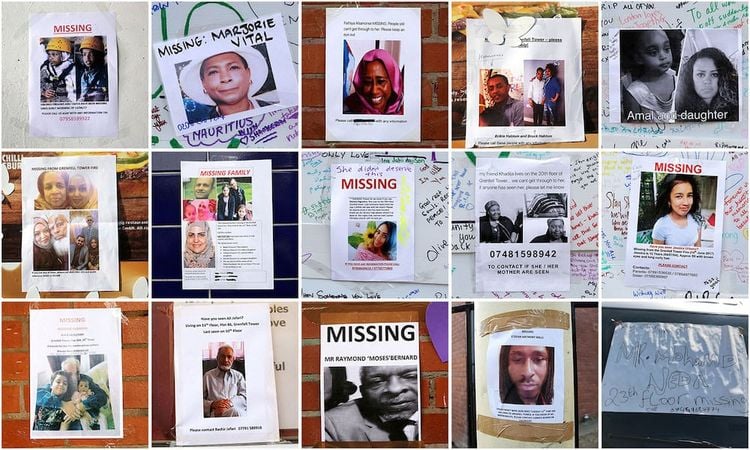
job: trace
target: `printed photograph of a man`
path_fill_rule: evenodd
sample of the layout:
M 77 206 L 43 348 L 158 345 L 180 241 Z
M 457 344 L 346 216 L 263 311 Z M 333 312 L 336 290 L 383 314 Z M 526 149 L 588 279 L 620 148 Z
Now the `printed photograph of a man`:
M 326 398 L 324 415 L 325 441 L 360 442 L 419 441 L 419 371 L 416 365 L 397 366 L 331 367 L 325 369 L 323 374 Z M 357 382 L 361 398 L 357 398 Z M 358 379 L 353 375 L 358 369 Z M 348 371 L 348 377 L 343 373 Z
M 244 373 L 245 362 L 244 355 L 244 342 L 230 344 L 224 343 L 210 343 L 207 348 L 203 348 L 203 412 L 204 417 L 234 417 L 245 416 L 247 412 L 246 383 Z
M 259 44 L 253 47 L 239 48 L 234 51 L 218 53 L 205 58 L 191 61 L 186 65 L 178 64 L 176 68 L 179 74 L 180 86 L 186 97 L 183 99 L 188 121 L 191 124 L 260 108 L 278 102 L 256 98 L 256 95 L 276 90 L 265 44 Z
M 554 393 L 553 387 L 554 383 L 554 347 L 535 346 L 505 345 L 500 347 L 499 361 L 500 365 L 499 376 L 500 398 L 501 402 L 506 404 L 529 405 L 552 405 Z

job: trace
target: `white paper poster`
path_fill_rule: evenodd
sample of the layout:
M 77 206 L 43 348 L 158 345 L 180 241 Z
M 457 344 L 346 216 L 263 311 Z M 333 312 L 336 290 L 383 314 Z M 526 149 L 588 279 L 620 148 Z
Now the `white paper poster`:
M 120 284 L 118 236 L 117 174 L 114 155 L 101 156 L 39 157 L 25 157 L 22 161 L 23 204 L 22 215 L 23 228 L 22 255 L 22 290 L 27 293 L 33 286 L 40 291 L 118 291 Z
M 183 161 L 181 165 L 182 189 L 182 245 L 183 289 L 274 289 L 271 160 L 254 161 L 201 162 Z
M 609 59 L 609 79 L 621 82 L 610 82 L 609 93 L 610 123 L 735 122 L 740 121 L 742 82 L 743 77 L 738 76 L 742 61 L 742 42 L 740 29 L 658 29 L 610 29 L 611 53 Z
M 490 411 L 494 418 L 536 423 L 563 423 L 565 385 L 564 380 L 564 362 L 563 329 L 533 328 L 531 329 L 517 329 L 491 334 L 486 352 L 487 389 Z
M 741 329 L 735 327 L 691 324 L 625 322 L 617 325 L 611 343 L 602 384 L 603 411 L 711 415 L 748 417 L 748 355 Z
M 559 18 L 547 19 L 528 17 L 509 19 L 486 7 L 483 12 L 484 18 L 467 20 L 467 103 L 466 148 L 505 145 L 574 141 L 584 141 L 581 53 L 581 20 L 577 18 L 565 19 Z
M 234 25 L 211 30 L 206 30 L 180 38 L 153 44 L 154 51 L 176 133 L 182 135 L 206 128 L 232 124 L 239 119 L 253 117 L 298 105 L 296 72 L 289 49 L 282 17 L 279 13 Z
M 298 345 L 298 313 L 299 307 L 297 302 L 271 303 L 270 308 L 271 331 L 272 331 L 275 378 L 277 389 L 277 402 L 279 406 L 279 429 L 284 430 L 298 428 L 299 411 L 297 406 L 300 383 L 298 358 L 299 354 Z
M 632 165 L 626 260 L 626 285 L 638 287 L 651 286 L 676 290 L 719 291 L 726 173 L 726 161 L 708 161 L 667 158 L 634 157 Z
M 414 281 L 414 166 L 409 164 L 332 164 L 331 169 L 331 255 L 332 280 L 389 281 Z
M 400 142 L 420 142 L 421 118 L 421 14 L 419 8 L 327 8 L 326 14 L 326 141 Z
M 123 438 L 121 322 L 121 310 L 117 308 L 97 309 L 32 309 L 29 313 L 30 401 L 34 408 L 31 418 L 31 439 L 72 438 Z
M 209 445 L 241 443 L 274 442 L 279 440 L 279 433 L 269 305 L 264 303 L 194 305 L 174 303 L 176 440 L 178 445 Z
M 570 289 L 570 217 L 569 213 L 570 185 L 570 161 L 568 156 L 545 160 L 502 158 L 477 158 L 475 184 L 477 229 L 475 249 L 476 261 L 476 292 L 505 291 L 527 291 L 531 285 L 538 291 L 566 291 Z
M 29 17 L 29 126 L 32 136 L 69 137 L 116 137 L 118 133 L 118 58 L 115 14 L 106 12 L 77 12 L 68 13 L 34 14 Z
M 420 441 L 420 417 L 419 322 L 392 322 L 388 323 L 368 323 L 321 325 L 321 404 L 323 408 L 321 416 L 322 438 L 323 442 L 357 442 Z

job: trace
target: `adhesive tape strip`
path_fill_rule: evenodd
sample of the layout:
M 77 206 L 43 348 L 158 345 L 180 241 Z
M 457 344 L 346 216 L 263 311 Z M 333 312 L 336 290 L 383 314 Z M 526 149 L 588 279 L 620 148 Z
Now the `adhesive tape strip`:
M 528 309 L 508 312 L 494 315 L 487 318 L 482 321 L 480 327 L 480 336 L 485 336 L 492 333 L 507 331 L 515 329 L 542 328 L 558 328 L 566 330 L 570 328 L 570 318 L 567 312 L 557 310 L 541 309 Z
M 520 441 L 544 443 L 561 442 L 567 441 L 573 438 L 574 430 L 574 424 L 571 422 L 557 423 L 529 423 L 498 419 L 482 415 L 478 415 L 477 424 L 477 430 L 483 433 L 494 437 Z

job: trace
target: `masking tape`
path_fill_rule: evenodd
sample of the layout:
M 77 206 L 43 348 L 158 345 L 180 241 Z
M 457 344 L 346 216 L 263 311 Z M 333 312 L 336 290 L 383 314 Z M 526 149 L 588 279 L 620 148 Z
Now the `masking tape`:
M 571 422 L 555 423 L 536 423 L 520 422 L 494 418 L 482 415 L 478 415 L 477 426 L 477 430 L 485 434 L 499 438 L 514 440 L 519 441 L 544 443 L 561 442 L 567 441 L 573 438 L 574 430 L 574 424 Z
M 547 309 L 529 309 L 508 312 L 494 315 L 482 320 L 480 327 L 480 336 L 485 336 L 492 333 L 507 331 L 515 329 L 542 328 L 558 328 L 566 330 L 570 328 L 570 321 L 569 314 L 563 311 Z

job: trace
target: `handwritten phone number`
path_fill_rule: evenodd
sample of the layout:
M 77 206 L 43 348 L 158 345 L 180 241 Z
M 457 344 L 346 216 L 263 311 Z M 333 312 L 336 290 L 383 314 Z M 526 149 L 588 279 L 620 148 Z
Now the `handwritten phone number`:
M 492 249 L 489 253 L 490 258 L 553 258 L 557 257 L 557 250 L 500 250 L 496 251 Z

